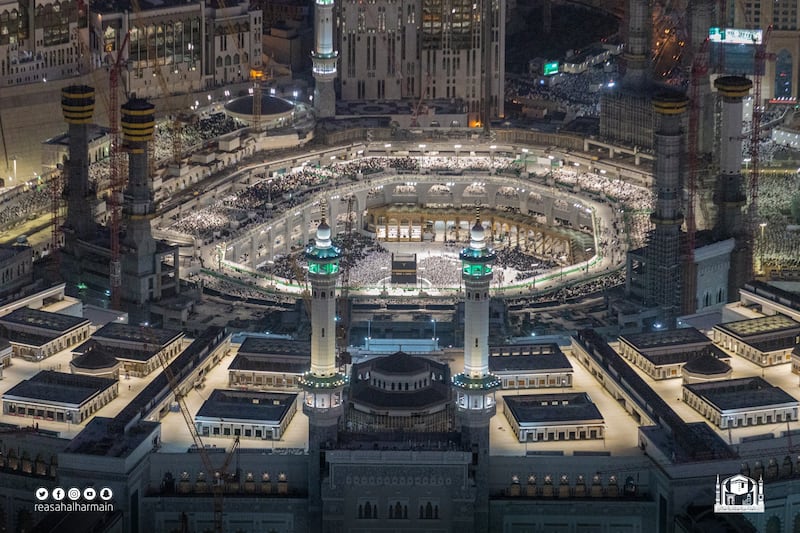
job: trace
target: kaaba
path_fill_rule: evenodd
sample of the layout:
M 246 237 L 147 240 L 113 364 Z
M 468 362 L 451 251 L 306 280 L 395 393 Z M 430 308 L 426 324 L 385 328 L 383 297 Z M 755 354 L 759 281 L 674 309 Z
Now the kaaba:
M 391 283 L 394 285 L 400 284 L 415 285 L 417 282 L 417 261 L 416 254 L 393 254 L 391 262 Z

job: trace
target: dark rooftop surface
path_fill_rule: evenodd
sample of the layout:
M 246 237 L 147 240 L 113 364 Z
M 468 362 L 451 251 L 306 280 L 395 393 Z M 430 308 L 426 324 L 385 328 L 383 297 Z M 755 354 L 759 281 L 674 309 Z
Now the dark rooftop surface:
M 762 281 L 753 280 L 745 284 L 744 290 L 751 292 L 761 297 L 786 306 L 796 310 L 800 310 L 800 294 L 793 292 L 774 286 Z
M 5 393 L 2 397 L 12 396 L 30 399 L 79 405 L 96 394 L 116 384 L 117 380 L 44 370 L 30 378 L 19 383 Z
M 712 344 L 708 344 L 697 350 L 690 351 L 688 350 L 683 350 L 667 353 L 653 353 L 644 352 L 642 356 L 656 366 L 669 365 L 685 362 L 689 362 L 704 355 L 709 355 L 716 358 L 725 359 L 730 359 L 730 356 L 718 347 Z
M 697 384 L 683 385 L 690 391 L 721 410 L 753 408 L 779 404 L 792 403 L 796 404 L 800 402 L 780 388 L 772 385 L 760 377 L 750 377 L 716 382 Z
M 7 315 L 0 317 L 0 323 L 2 323 L 7 327 L 12 327 L 15 325 L 36 327 L 59 333 L 64 333 L 83 325 L 88 325 L 90 320 L 80 317 L 75 317 L 58 313 L 54 313 L 28 308 L 18 308 Z
M 10 341 L 17 344 L 22 344 L 30 346 L 40 347 L 52 341 L 59 335 L 56 332 L 51 335 L 38 335 L 14 331 L 9 331 L 8 336 Z
M 289 373 L 296 374 L 302 373 L 310 369 L 310 356 L 294 361 L 276 360 L 270 356 L 266 356 L 257 355 L 253 356 L 238 354 L 227 368 L 230 370 L 236 370 L 262 372 Z
M 5 350 L 11 347 L 11 346 L 10 342 L 6 339 L 2 338 L 0 338 L 0 351 Z
M 374 361 L 372 366 L 373 370 L 380 371 L 392 374 L 415 374 L 427 371 L 430 367 L 431 361 L 421 358 L 412 356 L 404 352 L 398 352 L 388 356 L 379 358 Z
M 623 335 L 619 337 L 620 341 L 624 341 L 643 353 L 646 349 L 701 343 L 712 344 L 711 340 L 697 329 L 693 328 L 682 328 L 670 330 L 648 332 Z
M 619 378 L 621 384 L 635 392 L 638 406 L 658 418 L 658 426 L 652 426 L 653 430 L 646 428 L 639 428 L 661 436 L 660 448 L 669 456 L 674 456 L 673 462 L 684 462 L 700 460 L 736 458 L 738 454 L 704 422 L 689 424 L 679 417 L 661 396 L 655 392 L 617 352 L 613 350 L 598 333 L 591 329 L 579 330 L 575 339 L 600 366 Z
M 72 359 L 70 365 L 76 368 L 91 370 L 97 370 L 107 368 L 109 369 L 117 366 L 120 364 L 113 352 L 109 351 L 101 345 L 96 343 L 80 355 Z
M 311 346 L 309 342 L 284 339 L 253 337 L 247 337 L 241 345 L 238 351 L 239 355 L 243 354 L 295 356 L 306 358 L 310 358 Z
M 577 393 L 560 393 L 523 395 L 519 396 L 509 395 L 503 397 L 506 406 L 519 424 L 542 422 L 554 423 L 587 420 L 603 420 L 602 416 L 586 392 Z
M 158 346 L 162 348 L 167 345 L 183 336 L 182 332 L 177 331 L 147 327 L 142 327 L 112 322 L 101 328 L 95 332 L 92 338 L 102 343 L 105 340 L 129 342 L 139 343 L 143 349 L 145 344 Z
M 223 390 L 215 389 L 197 413 L 196 417 L 223 418 L 227 420 L 236 419 L 257 420 L 267 422 L 280 423 L 296 400 L 297 394 L 249 391 Z
M 427 387 L 421 389 L 406 391 L 388 391 L 373 386 L 367 380 L 351 381 L 350 394 L 351 402 L 368 406 L 377 409 L 421 409 L 448 402 L 450 398 L 450 386 L 449 381 L 434 381 Z
M 768 316 L 726 323 L 715 326 L 715 328 L 721 330 L 739 338 L 744 339 L 750 336 L 755 336 L 767 333 L 776 333 L 798 329 L 800 328 L 800 323 L 799 323 L 783 315 L 778 314 Z
M 294 104 L 286 100 L 262 93 L 261 104 L 261 108 L 262 116 L 276 115 L 285 113 L 294 109 Z M 253 112 L 253 95 L 247 95 L 232 100 L 226 103 L 224 107 L 226 111 L 240 115 L 251 115 Z
M 490 356 L 488 360 L 490 371 L 508 371 L 525 370 L 529 371 L 552 370 L 572 370 L 572 366 L 566 356 L 559 351 L 558 353 L 535 355 Z
M 146 439 L 150 438 L 159 426 L 159 422 L 142 421 L 130 431 L 122 433 L 115 430 L 114 419 L 105 417 L 95 416 L 88 422 L 86 426 L 67 446 L 64 453 L 72 453 L 111 457 L 126 457 Z
M 689 372 L 697 374 L 710 375 L 726 373 L 731 370 L 730 365 L 716 357 L 709 354 L 703 354 L 689 361 L 683 366 L 683 370 Z
M 169 365 L 172 374 L 179 380 L 203 362 L 227 337 L 227 333 L 224 328 L 216 327 L 209 327 L 200 335 L 185 349 L 175 357 Z M 120 431 L 136 420 L 137 416 L 145 417 L 158 403 L 166 394 L 170 394 L 169 383 L 165 372 L 161 371 L 145 387 L 142 391 L 121 410 L 113 420 L 115 430 Z

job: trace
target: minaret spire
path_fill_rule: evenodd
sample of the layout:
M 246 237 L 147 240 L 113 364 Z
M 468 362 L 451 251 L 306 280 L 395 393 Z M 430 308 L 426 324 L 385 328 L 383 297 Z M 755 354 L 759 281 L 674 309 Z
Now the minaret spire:
M 461 251 L 462 273 L 465 288 L 464 335 L 464 371 L 452 378 L 457 400 L 457 415 L 463 442 L 467 444 L 478 457 L 475 470 L 476 502 L 476 532 L 489 531 L 488 520 L 488 472 L 489 450 L 489 422 L 496 412 L 495 393 L 500 384 L 499 379 L 490 373 L 488 363 L 489 313 L 489 288 L 493 275 L 492 264 L 497 257 L 486 241 L 486 233 L 480 219 L 480 205 L 476 204 L 475 222 L 470 232 L 470 245 Z
M 309 421 L 309 453 L 311 457 L 309 472 L 309 518 L 313 530 L 322 530 L 322 506 L 319 480 L 321 475 L 320 466 L 322 449 L 333 447 L 338 439 L 338 424 L 343 411 L 343 390 L 347 383 L 347 377 L 339 372 L 336 362 L 335 340 L 336 288 L 341 250 L 331 242 L 331 229 L 326 220 L 327 205 L 324 199 L 321 203 L 321 221 L 317 228 L 314 243 L 306 248 L 305 255 L 308 265 L 308 276 L 312 287 L 311 320 L 311 359 L 310 370 L 299 379 L 305 392 L 303 410 Z

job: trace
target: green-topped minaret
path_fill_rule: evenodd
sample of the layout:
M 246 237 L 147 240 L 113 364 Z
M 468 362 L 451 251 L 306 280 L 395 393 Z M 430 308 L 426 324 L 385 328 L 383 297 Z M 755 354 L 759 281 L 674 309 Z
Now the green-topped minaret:
M 338 371 L 336 363 L 336 335 L 335 326 L 336 304 L 336 284 L 339 273 L 340 250 L 331 242 L 331 228 L 326 222 L 326 203 L 321 204 L 321 221 L 317 229 L 314 244 L 308 247 L 305 252 L 311 289 L 311 369 L 303 375 L 300 381 L 305 393 L 303 409 L 309 420 L 309 517 L 311 530 L 322 530 L 322 505 L 320 487 L 321 465 L 324 461 L 324 450 L 334 447 L 338 439 L 338 425 L 343 412 L 343 393 L 347 380 L 346 376 Z
M 463 443 L 468 445 L 477 460 L 474 469 L 474 488 L 476 492 L 475 523 L 475 532 L 488 532 L 488 491 L 489 431 L 490 421 L 496 412 L 495 392 L 500 386 L 500 380 L 489 372 L 488 357 L 490 286 L 493 275 L 493 263 L 497 257 L 486 241 L 486 234 L 477 211 L 475 223 L 471 230 L 470 246 L 461 250 L 462 274 L 465 290 L 464 335 L 464 371 L 452 378 L 457 400 L 457 417 Z

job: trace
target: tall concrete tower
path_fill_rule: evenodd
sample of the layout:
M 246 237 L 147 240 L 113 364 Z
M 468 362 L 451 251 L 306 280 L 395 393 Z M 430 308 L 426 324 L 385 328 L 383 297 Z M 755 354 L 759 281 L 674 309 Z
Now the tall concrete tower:
M 322 206 L 322 221 L 317 228 L 315 243 L 305 251 L 312 294 L 311 317 L 311 369 L 301 377 L 300 382 L 305 392 L 303 410 L 309 421 L 309 508 L 311 529 L 322 531 L 321 470 L 324 450 L 334 446 L 338 437 L 338 424 L 343 412 L 343 390 L 347 382 L 347 377 L 339 372 L 336 363 L 335 343 L 336 283 L 339 272 L 340 249 L 332 245 L 330 227 L 325 220 L 326 206 Z
M 122 245 L 122 279 L 123 299 L 140 305 L 152 299 L 150 295 L 155 281 L 152 277 L 155 273 L 154 257 L 156 250 L 156 243 L 152 236 L 151 222 L 154 212 L 154 196 L 148 163 L 148 142 L 152 141 L 155 124 L 155 106 L 143 99 L 132 98 L 121 107 L 121 126 L 129 162 L 128 181 L 124 192 L 123 223 L 126 229 Z
M 623 54 L 626 70 L 622 81 L 623 85 L 629 88 L 642 87 L 649 84 L 651 78 L 649 69 L 650 45 L 650 37 L 652 33 L 652 25 L 649 4 L 648 0 L 628 0 L 628 32 L 625 50 Z
M 85 240 L 93 236 L 97 228 L 92 210 L 96 200 L 96 194 L 89 181 L 88 129 L 93 117 L 95 94 L 93 87 L 81 85 L 74 85 L 62 88 L 62 113 L 68 125 L 69 145 L 69 159 L 67 163 L 67 214 L 64 226 L 67 237 Z
M 743 209 L 746 203 L 745 180 L 741 173 L 742 161 L 742 140 L 743 98 L 747 96 L 753 84 L 748 78 L 734 76 L 726 76 L 715 79 L 715 84 L 722 102 L 720 137 L 719 172 L 715 185 L 713 198 L 717 213 L 717 219 L 712 231 L 716 241 L 734 237 L 736 244 L 731 254 L 731 264 L 728 277 L 727 301 L 738 298 L 738 290 L 750 278 L 752 267 L 752 258 L 748 252 L 747 234 Z
M 684 133 L 681 126 L 689 100 L 683 96 L 668 95 L 654 97 L 652 107 L 659 118 L 660 126 L 654 134 L 655 159 L 654 178 L 656 196 L 654 213 L 650 216 L 655 229 L 650 233 L 646 250 L 646 303 L 661 308 L 667 327 L 672 328 L 681 308 L 681 225 L 683 221 L 682 204 L 682 173 L 686 166 L 682 161 Z
M 336 100 L 334 86 L 334 81 L 337 76 L 338 51 L 334 50 L 333 25 L 333 14 L 334 0 L 315 0 L 315 46 L 312 52 L 312 70 L 315 81 L 314 106 L 319 117 L 331 117 L 335 115 L 335 106 Z
M 475 514 L 475 532 L 488 531 L 488 486 L 489 430 L 490 419 L 496 412 L 495 392 L 500 384 L 498 378 L 489 372 L 488 355 L 490 285 L 493 275 L 492 264 L 497 256 L 486 243 L 485 232 L 478 213 L 475 224 L 471 230 L 470 246 L 461 251 L 462 275 L 465 287 L 464 350 L 464 370 L 452 379 L 457 398 L 457 415 L 463 441 L 468 444 L 477 458 L 475 473 L 476 507 Z

